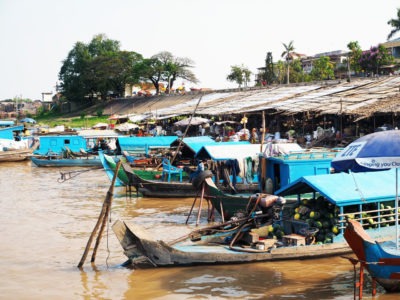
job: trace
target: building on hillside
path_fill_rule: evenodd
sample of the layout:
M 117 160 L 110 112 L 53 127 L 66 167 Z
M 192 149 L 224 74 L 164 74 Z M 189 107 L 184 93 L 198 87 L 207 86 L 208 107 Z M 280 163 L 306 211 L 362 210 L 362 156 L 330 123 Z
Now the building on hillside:
M 313 63 L 318 59 L 323 56 L 329 57 L 331 62 L 335 65 L 335 78 L 344 78 L 344 76 L 347 76 L 347 62 L 348 52 L 341 50 L 337 50 L 333 51 L 315 54 L 314 56 L 308 56 L 304 54 L 297 53 L 295 52 L 291 53 L 290 60 L 300 60 L 302 68 L 305 74 L 310 74 L 313 68 Z M 255 77 L 256 84 L 260 84 L 262 81 L 262 76 L 265 71 L 265 67 L 261 67 L 257 69 L 258 73 Z
M 399 38 L 380 44 L 382 45 L 390 51 L 392 55 L 396 62 L 400 62 L 400 38 Z

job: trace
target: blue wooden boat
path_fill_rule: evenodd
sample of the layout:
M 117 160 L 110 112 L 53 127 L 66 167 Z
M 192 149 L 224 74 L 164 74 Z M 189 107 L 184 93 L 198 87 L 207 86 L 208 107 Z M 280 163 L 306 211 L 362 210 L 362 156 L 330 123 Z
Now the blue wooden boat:
M 0 124 L 0 162 L 10 162 L 23 161 L 27 159 L 32 155 L 33 151 L 37 149 L 38 145 L 39 145 L 35 138 L 31 137 L 27 137 L 23 136 L 24 126 L 22 125 L 14 126 L 14 121 L 2 121 Z
M 101 161 L 98 155 L 90 155 L 85 157 L 65 158 L 61 158 L 58 156 L 50 156 L 50 155 L 42 157 L 43 156 L 37 156 L 33 155 L 35 156 L 30 156 L 31 161 L 38 167 L 102 167 Z
M 40 167 L 101 167 L 102 165 L 101 161 L 98 155 L 98 150 L 101 149 L 100 141 L 105 141 L 106 137 L 97 135 L 88 135 L 86 136 L 73 134 L 75 135 L 57 135 L 39 136 L 39 148 L 33 152 L 31 159 L 34 164 Z M 109 139 L 115 139 L 117 136 L 112 135 L 107 137 Z M 108 153 L 114 153 L 114 150 L 108 149 Z M 103 147 L 107 147 L 105 143 Z
M 348 220 L 348 224 L 345 231 L 344 236 L 346 240 L 361 264 L 361 268 L 366 268 L 374 281 L 376 281 L 388 292 L 400 292 L 400 250 L 396 248 L 396 243 L 393 241 L 389 241 L 382 243 L 378 242 L 369 235 L 363 227 L 362 224 L 354 220 Z

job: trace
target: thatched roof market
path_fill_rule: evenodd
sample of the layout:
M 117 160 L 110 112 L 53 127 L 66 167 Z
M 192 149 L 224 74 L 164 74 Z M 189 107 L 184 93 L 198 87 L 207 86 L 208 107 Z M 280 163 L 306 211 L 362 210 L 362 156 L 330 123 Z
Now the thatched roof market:
M 326 81 L 314 83 L 302 84 L 277 85 L 258 88 L 251 88 L 240 90 L 230 90 L 209 92 L 205 94 L 200 93 L 181 95 L 168 95 L 148 97 L 137 97 L 115 100 L 106 109 L 105 113 L 116 113 L 135 114 L 151 113 L 157 118 L 165 118 L 173 116 L 192 114 L 198 104 L 196 114 L 205 116 L 254 113 L 262 111 L 267 111 L 277 114 L 290 115 L 305 112 L 313 112 L 319 115 L 329 114 L 340 115 L 353 115 L 355 119 L 362 119 L 377 113 L 397 113 L 400 109 L 399 101 L 400 97 L 400 76 L 387 76 L 385 77 L 377 77 L 357 79 L 352 79 L 349 83 L 345 80 Z

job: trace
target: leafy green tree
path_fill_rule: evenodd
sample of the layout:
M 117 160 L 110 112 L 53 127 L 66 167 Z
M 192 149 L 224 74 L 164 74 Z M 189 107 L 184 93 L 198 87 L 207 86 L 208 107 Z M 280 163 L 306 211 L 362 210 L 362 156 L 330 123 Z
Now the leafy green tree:
M 283 61 L 279 60 L 274 66 L 276 79 L 280 85 L 281 84 L 285 81 L 284 80 L 286 75 L 285 76 L 286 71 L 287 73 L 285 64 Z
M 287 80 L 287 84 L 291 83 L 290 82 L 289 77 L 290 62 L 292 59 L 292 53 L 295 49 L 293 43 L 293 41 L 289 41 L 291 42 L 288 44 L 283 43 L 285 50 L 281 55 L 282 58 L 285 58 L 286 62 L 287 72 L 286 76 Z
M 156 94 L 158 94 L 160 89 L 160 84 L 163 79 L 163 71 L 164 69 L 162 65 L 161 61 L 155 58 L 146 58 L 134 65 L 133 70 L 133 74 L 134 74 L 140 77 L 140 80 L 145 81 L 151 81 L 151 82 L 154 86 L 156 90 Z
M 290 82 L 295 82 L 297 83 L 306 81 L 307 77 L 305 73 L 304 72 L 301 62 L 299 59 L 297 59 L 290 62 Z
M 381 66 L 393 63 L 394 59 L 390 54 L 388 50 L 382 45 L 378 45 L 380 46 L 375 46 L 370 48 L 370 50 L 364 51 L 361 56 L 360 60 L 360 64 L 364 71 L 379 74 L 380 68 Z
M 239 66 L 235 65 L 236 66 L 231 66 L 231 73 L 225 78 L 229 81 L 234 82 L 236 82 L 239 86 L 240 89 L 243 84 L 246 88 L 248 85 L 249 80 L 250 82 L 250 77 L 252 73 L 248 68 L 243 65 Z
M 362 50 L 358 43 L 358 41 L 352 41 L 348 43 L 347 46 L 350 51 L 348 59 L 349 59 L 350 68 L 356 73 L 357 73 L 361 72 L 360 59 L 363 51 Z
M 64 97 L 71 101 L 82 102 L 88 99 L 91 105 L 94 100 L 99 98 L 103 100 L 107 99 L 110 93 L 119 96 L 123 94 L 126 83 L 133 83 L 138 81 L 138 77 L 132 71 L 133 67 L 137 61 L 142 61 L 142 56 L 138 53 L 119 50 L 119 42 L 117 41 L 108 39 L 104 34 L 99 34 L 94 37 L 88 45 L 81 42 L 77 42 L 64 61 L 59 74 L 59 78 L 61 82 L 61 91 Z
M 266 57 L 265 64 L 265 71 L 263 75 L 263 79 L 265 80 L 267 84 L 273 84 L 271 83 L 275 80 L 274 67 L 273 61 L 272 54 L 271 52 L 268 52 Z
M 81 42 L 77 42 L 72 49 L 68 54 L 67 58 L 63 62 L 63 64 L 59 73 L 59 78 L 61 82 L 60 86 L 62 93 L 65 97 L 71 101 L 77 102 L 82 100 L 88 93 L 84 77 L 91 59 L 91 56 L 86 45 Z
M 161 82 L 167 82 L 167 90 L 171 90 L 175 81 L 181 79 L 191 82 L 196 83 L 199 81 L 191 70 L 189 69 L 193 67 L 193 61 L 187 58 L 174 57 L 170 52 L 164 51 L 154 55 L 150 59 L 145 59 L 139 63 L 134 68 L 134 72 L 140 76 L 141 80 L 147 81 L 151 81 L 155 88 L 158 95 Z
M 334 79 L 334 66 L 329 57 L 325 56 L 320 56 L 317 60 L 313 62 L 313 67 L 311 71 L 311 76 L 316 80 Z
M 176 80 L 181 79 L 194 83 L 199 82 L 194 73 L 189 69 L 194 67 L 194 62 L 188 58 L 174 57 L 169 51 L 164 51 L 152 56 L 160 61 L 161 61 L 163 67 L 162 78 L 168 84 L 167 89 L 171 90 Z
M 398 8 L 397 11 L 397 19 L 390 19 L 387 24 L 391 26 L 393 28 L 389 34 L 387 38 L 387 40 L 388 40 L 398 32 L 400 31 L 400 8 Z

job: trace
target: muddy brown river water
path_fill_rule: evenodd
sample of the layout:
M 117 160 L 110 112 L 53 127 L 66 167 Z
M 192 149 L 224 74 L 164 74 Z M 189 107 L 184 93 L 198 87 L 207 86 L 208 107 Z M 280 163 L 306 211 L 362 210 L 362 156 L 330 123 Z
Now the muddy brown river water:
M 125 197 L 125 188 L 115 188 L 114 193 L 111 217 L 98 250 L 95 264 L 90 263 L 91 251 L 82 270 L 77 268 L 90 235 L 97 221 L 102 205 L 110 186 L 110 182 L 102 170 L 86 172 L 64 183 L 59 183 L 60 169 L 38 168 L 29 161 L 17 163 L 1 163 L 0 169 L 0 299 L 208 299 L 353 299 L 353 269 L 349 262 L 339 257 L 325 259 L 231 265 L 141 269 L 134 270 L 120 266 L 127 260 L 111 229 L 112 222 L 117 219 L 131 219 L 152 231 L 157 238 L 173 239 L 194 228 L 195 216 L 189 226 L 184 225 L 193 199 L 169 199 L 129 198 Z M 379 289 L 376 298 L 371 297 L 368 278 L 363 299 L 400 299 L 400 295 L 389 295 Z M 72 170 L 64 168 L 62 172 Z

